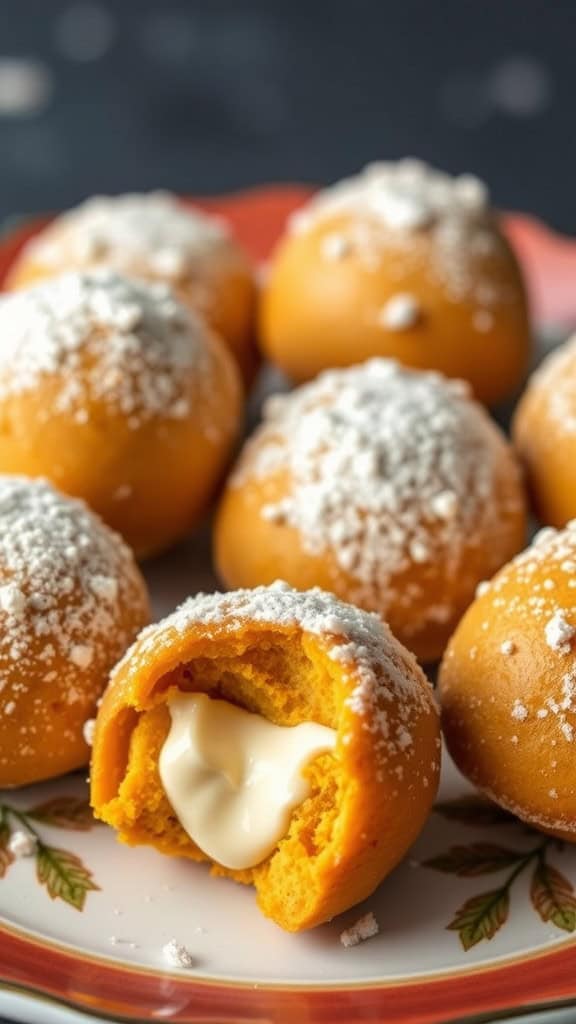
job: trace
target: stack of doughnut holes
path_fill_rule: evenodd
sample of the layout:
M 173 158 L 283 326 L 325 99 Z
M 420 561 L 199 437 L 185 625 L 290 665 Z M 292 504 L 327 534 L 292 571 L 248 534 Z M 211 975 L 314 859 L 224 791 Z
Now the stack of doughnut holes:
M 224 587 L 237 594 L 238 617 L 229 620 L 234 658 L 252 631 L 268 644 L 272 633 L 294 666 L 313 635 L 318 665 L 340 629 L 354 659 L 356 639 L 368 631 L 372 650 L 395 666 L 394 702 L 419 707 L 428 724 L 414 729 L 414 764 L 434 763 L 428 777 L 404 767 L 397 775 L 397 792 L 420 792 L 414 826 L 365 869 L 368 882 L 355 887 L 363 899 L 400 858 L 425 820 L 438 782 L 438 733 L 418 665 L 439 662 L 438 691 L 445 742 L 458 767 L 482 792 L 537 828 L 576 842 L 576 385 L 576 338 L 552 352 L 528 379 L 535 357 L 529 306 L 522 271 L 482 182 L 472 175 L 451 176 L 414 159 L 371 164 L 358 174 L 320 191 L 289 217 L 265 267 L 256 268 L 226 221 L 166 192 L 95 197 L 56 217 L 22 245 L 4 276 L 0 323 L 0 786 L 24 786 L 83 766 L 91 755 L 85 722 L 97 717 L 93 764 L 95 810 L 129 839 L 195 858 L 178 836 L 160 841 L 121 807 L 123 778 L 109 761 L 125 742 L 114 723 L 151 711 L 152 692 L 130 672 L 159 672 L 130 648 L 152 616 L 145 579 L 137 565 L 183 542 L 212 513 L 214 566 Z M 275 899 L 263 874 L 250 874 L 264 911 L 292 931 L 312 926 L 345 908 L 327 896 L 313 907 Z M 191 610 L 157 635 L 172 646 L 173 629 L 191 630 L 186 658 L 231 658 L 224 635 L 212 654 L 212 618 L 203 618 L 193 596 Z M 288 725 L 279 690 L 271 701 L 223 686 L 226 698 Z M 273 688 L 293 684 L 304 715 L 321 706 L 331 728 L 338 702 L 304 700 L 291 672 Z M 265 391 L 256 428 L 242 441 L 246 403 Z M 497 424 L 513 401 L 511 437 Z M 527 548 L 530 513 L 542 528 Z M 262 668 L 256 656 L 245 654 L 255 680 Z M 269 394 L 270 366 L 282 387 Z M 112 671 L 104 708 L 97 710 Z M 370 622 L 388 623 L 382 636 Z

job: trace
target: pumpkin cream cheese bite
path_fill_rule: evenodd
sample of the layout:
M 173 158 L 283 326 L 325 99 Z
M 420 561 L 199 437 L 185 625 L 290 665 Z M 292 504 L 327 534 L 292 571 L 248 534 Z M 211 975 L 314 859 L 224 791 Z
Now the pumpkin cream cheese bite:
M 380 615 L 389 623 L 394 634 L 423 661 L 439 659 L 451 633 L 473 597 L 478 582 L 491 575 L 524 546 L 526 531 L 526 511 L 520 471 L 509 443 L 481 406 L 471 399 L 467 385 L 431 373 L 408 370 L 390 360 L 372 360 L 360 366 L 327 372 L 288 395 L 271 397 L 264 408 L 264 421 L 245 446 L 226 487 L 217 516 L 215 531 L 215 559 L 221 577 L 230 587 L 264 585 L 279 575 L 298 588 L 317 585 Z
M 89 747 L 84 736 L 84 724 L 95 715 L 96 705 L 106 685 L 110 671 L 150 618 L 146 587 L 127 546 L 81 502 L 62 496 L 45 481 L 0 476 L 0 788 L 26 785 L 77 769 L 89 762 Z
M 223 220 L 181 201 L 169 192 L 159 192 L 94 197 L 57 217 L 26 245 L 9 272 L 6 281 L 7 289 L 20 289 L 65 272 L 108 267 L 126 275 L 169 284 L 183 303 L 202 315 L 226 343 L 238 363 L 246 384 L 252 379 L 258 362 L 254 340 L 255 282 L 247 257 Z
M 528 823 L 576 843 L 576 524 L 574 520 L 561 532 L 548 527 L 539 533 L 530 547 L 499 572 L 490 583 L 485 584 L 455 632 L 442 663 L 439 677 L 444 731 L 448 748 L 461 772 L 492 799 Z
M 421 830 L 436 792 L 440 761 L 439 718 L 430 685 L 415 661 L 377 617 L 343 603 L 319 589 L 300 592 L 279 581 L 269 587 L 193 597 L 166 620 L 145 630 L 114 672 L 98 714 L 91 771 L 92 802 L 96 815 L 113 826 L 127 844 L 149 844 L 164 853 L 210 863 L 212 872 L 255 886 L 260 909 L 286 930 L 297 931 L 318 925 L 368 896 L 402 856 Z
M 513 439 L 525 468 L 529 486 L 539 521 L 559 528 L 576 517 L 576 335 L 547 357 L 532 377 L 518 405 L 513 424 Z
M 472 175 L 450 176 L 414 159 L 370 164 L 363 172 L 317 193 L 307 205 L 293 215 L 271 259 L 262 294 L 260 330 L 264 353 L 296 382 L 307 380 L 329 367 L 350 365 L 375 356 L 393 357 L 408 366 L 439 371 L 449 377 L 467 379 L 479 401 L 493 405 L 517 391 L 527 370 L 532 345 L 525 290 L 519 265 L 500 228 L 485 185 Z
M 59 489 L 83 499 L 129 542 L 141 558 L 170 546 L 192 529 L 204 515 L 228 463 L 242 417 L 241 387 L 236 366 L 223 344 L 198 317 L 180 303 L 166 285 L 124 278 L 109 269 L 67 274 L 0 299 L 0 472 L 48 477 Z

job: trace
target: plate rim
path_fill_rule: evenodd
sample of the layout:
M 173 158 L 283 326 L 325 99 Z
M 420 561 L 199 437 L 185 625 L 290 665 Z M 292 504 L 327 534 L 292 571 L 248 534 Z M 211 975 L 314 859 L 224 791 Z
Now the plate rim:
M 160 1006 L 165 1006 L 167 998 L 175 1008 L 171 1015 L 163 1014 L 164 1019 L 184 1024 L 204 1024 L 208 1015 L 229 1024 L 239 1024 L 259 1018 L 279 1024 L 300 1011 L 309 1024 L 333 1024 L 335 1011 L 342 1023 L 359 1019 L 378 1020 L 385 1010 L 387 1024 L 431 1024 L 436 1021 L 486 1020 L 486 1014 L 506 1011 L 549 1008 L 576 1000 L 576 981 L 573 970 L 576 937 L 568 938 L 552 948 L 536 950 L 458 969 L 383 981 L 336 984 L 252 982 L 208 978 L 119 962 L 110 958 L 71 950 L 51 940 L 39 939 L 1 921 L 2 966 L 0 970 L 0 991 L 10 988 L 31 997 L 48 999 L 77 1010 L 118 1020 L 158 1020 Z M 353 998 L 353 1016 L 343 1016 L 346 1006 Z M 483 982 L 480 992 L 474 982 L 480 977 Z M 119 996 L 131 993 L 128 1005 Z
M 399 974 L 387 979 L 380 980 L 372 978 L 341 982 L 265 980 L 261 981 L 247 980 L 232 976 L 203 975 L 195 972 L 188 975 L 169 965 L 161 968 L 118 959 L 111 955 L 96 953 L 74 948 L 72 944 L 35 934 L 30 930 L 8 922 L 0 916 L 0 937 L 16 938 L 34 949 L 46 949 L 62 954 L 80 962 L 136 976 L 144 976 L 162 981 L 168 976 L 213 988 L 254 989 L 282 992 L 328 992 L 375 991 L 429 984 L 439 981 L 490 973 L 499 969 L 531 963 L 542 958 L 553 959 L 554 955 L 572 947 L 576 950 L 576 933 L 560 937 L 551 945 L 522 952 L 501 954 L 483 962 L 467 963 L 451 968 L 438 968 L 416 974 Z M 576 979 L 574 990 L 576 1000 Z

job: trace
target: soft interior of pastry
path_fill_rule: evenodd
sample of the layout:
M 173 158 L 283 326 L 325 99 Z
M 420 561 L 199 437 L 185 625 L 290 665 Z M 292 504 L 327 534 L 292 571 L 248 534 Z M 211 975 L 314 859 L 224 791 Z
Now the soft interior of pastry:
M 338 723 L 337 688 L 325 668 L 303 650 L 273 645 L 260 645 L 257 650 L 248 650 L 235 656 L 200 659 L 182 666 L 157 682 L 150 708 L 141 711 L 127 741 L 123 774 L 115 797 L 106 805 L 104 819 L 117 829 L 124 841 L 134 844 L 147 843 L 166 853 L 203 861 L 209 860 L 184 831 L 163 790 L 158 769 L 160 753 L 172 723 L 166 700 L 176 689 L 191 692 L 208 692 L 212 698 L 224 699 L 261 715 L 277 725 L 295 725 L 303 721 L 313 721 L 337 730 Z M 314 900 L 314 874 L 338 860 L 337 817 L 343 780 L 338 759 L 329 752 L 316 757 L 303 772 L 310 785 L 309 796 L 294 810 L 288 832 L 265 861 L 249 869 L 229 870 L 213 862 L 212 871 L 248 884 L 255 884 L 272 915 L 271 900 L 285 908 L 292 903 L 296 917 L 301 917 L 307 899 Z

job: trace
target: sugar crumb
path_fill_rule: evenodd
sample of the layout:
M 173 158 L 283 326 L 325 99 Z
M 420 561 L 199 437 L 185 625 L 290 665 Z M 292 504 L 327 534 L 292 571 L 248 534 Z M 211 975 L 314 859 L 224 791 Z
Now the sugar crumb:
M 505 640 L 500 646 L 500 650 L 503 655 L 509 656 L 515 653 L 517 648 L 514 642 L 510 640 Z
M 472 319 L 473 326 L 478 332 L 483 333 L 490 331 L 494 325 L 495 320 L 493 313 L 488 310 L 480 309 L 474 312 Z
M 190 968 L 194 966 L 195 962 L 194 958 L 188 948 L 174 938 L 164 945 L 162 950 L 164 958 L 170 966 L 182 968 Z
M 321 250 L 324 257 L 330 261 L 341 261 L 350 251 L 351 247 L 346 237 L 340 234 L 332 233 L 323 237 L 321 244 Z
M 378 934 L 379 930 L 379 925 L 373 913 L 369 912 L 360 918 L 350 927 L 344 930 L 340 935 L 340 941 L 344 947 L 352 947 Z
M 82 669 L 87 669 L 90 665 L 93 659 L 93 648 L 90 646 L 82 644 L 76 644 L 71 647 L 69 655 L 71 661 L 77 666 Z
M 37 839 L 32 834 L 22 830 L 14 830 L 8 841 L 7 847 L 10 854 L 16 859 L 24 858 L 33 856 L 36 852 L 37 846 Z
M 421 315 L 421 307 L 416 297 L 408 293 L 399 293 L 390 297 L 379 313 L 377 318 L 380 325 L 390 330 L 395 331 L 407 330 L 416 325 Z
M 0 610 L 11 616 L 21 616 L 24 612 L 26 608 L 26 597 L 20 588 L 13 583 L 8 583 L 0 587 Z
M 511 717 L 519 721 L 525 721 L 529 715 L 528 710 L 525 705 L 516 699 L 513 706 L 511 713 Z
M 569 742 L 572 742 L 574 737 L 574 729 L 572 725 L 567 722 L 563 722 L 560 727 L 565 739 Z
M 563 610 L 558 609 L 545 625 L 545 636 L 547 645 L 554 651 L 564 655 L 569 653 L 571 649 L 571 642 L 576 634 L 576 627 L 570 624 L 566 619 L 566 614 Z

